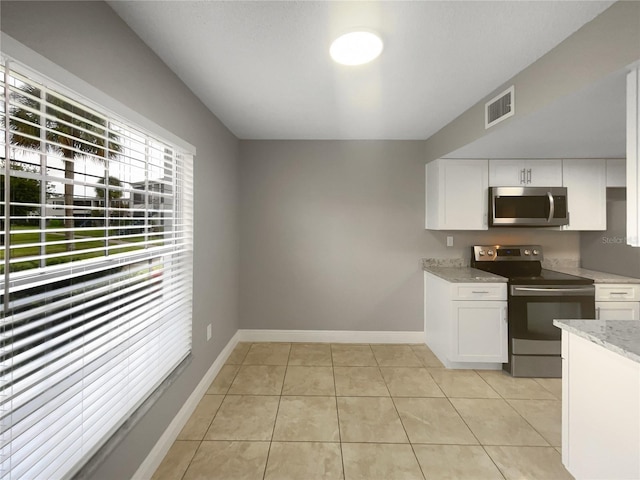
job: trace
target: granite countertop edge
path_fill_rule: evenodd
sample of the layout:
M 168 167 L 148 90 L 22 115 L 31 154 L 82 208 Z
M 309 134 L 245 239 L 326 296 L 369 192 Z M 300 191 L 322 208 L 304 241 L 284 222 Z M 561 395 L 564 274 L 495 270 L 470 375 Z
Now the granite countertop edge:
M 477 269 L 466 266 L 462 263 L 462 258 L 460 262 L 450 261 L 449 263 L 437 262 L 432 262 L 431 259 L 423 259 L 423 270 L 439 277 L 447 281 L 454 283 L 505 283 L 509 280 L 507 278 Z
M 636 320 L 554 320 L 554 325 L 570 333 L 575 334 L 605 348 L 610 351 L 617 353 L 637 363 L 640 363 L 640 321 Z
M 473 283 L 498 282 L 507 282 L 507 278 L 469 267 L 469 260 L 464 258 L 422 258 L 422 264 L 423 270 L 454 283 L 468 282 Z M 544 268 L 568 274 L 592 279 L 595 283 L 608 284 L 640 284 L 640 278 L 629 277 L 621 275 L 587 269 L 578 267 L 578 261 L 573 259 L 546 259 L 542 262 Z
M 581 268 L 582 267 L 573 267 L 553 266 L 551 269 L 559 272 L 583 277 L 591 279 L 596 283 L 623 284 L 640 284 L 640 278 L 629 277 L 610 273 Z

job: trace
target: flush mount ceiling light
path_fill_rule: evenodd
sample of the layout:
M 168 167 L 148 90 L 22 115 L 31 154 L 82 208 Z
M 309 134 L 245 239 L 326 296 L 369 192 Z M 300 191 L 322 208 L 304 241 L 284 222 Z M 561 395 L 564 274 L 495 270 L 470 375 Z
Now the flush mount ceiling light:
M 334 40 L 330 48 L 330 54 L 333 60 L 344 65 L 359 65 L 367 63 L 378 57 L 382 51 L 383 47 L 383 43 L 380 37 L 373 33 L 366 31 L 355 31 L 343 35 Z

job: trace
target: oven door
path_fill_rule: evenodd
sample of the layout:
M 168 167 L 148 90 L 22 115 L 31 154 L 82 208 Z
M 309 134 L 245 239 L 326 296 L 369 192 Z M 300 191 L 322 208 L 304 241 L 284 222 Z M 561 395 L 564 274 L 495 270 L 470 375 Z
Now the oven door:
M 561 330 L 553 325 L 553 319 L 595 319 L 595 286 L 591 285 L 511 285 L 509 292 L 509 304 L 508 308 L 510 349 L 514 355 L 560 355 L 561 349 Z

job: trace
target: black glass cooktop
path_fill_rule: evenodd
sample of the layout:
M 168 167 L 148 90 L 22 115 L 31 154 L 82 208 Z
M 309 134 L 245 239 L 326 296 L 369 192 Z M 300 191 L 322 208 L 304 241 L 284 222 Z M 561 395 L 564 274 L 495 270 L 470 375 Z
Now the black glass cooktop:
M 586 278 L 567 274 L 545 269 L 540 269 L 539 274 L 521 274 L 515 273 L 503 275 L 508 277 L 510 284 L 528 285 L 537 284 L 542 284 L 581 285 L 586 285 L 593 284 L 593 280 Z
M 591 279 L 567 274 L 541 268 L 541 263 L 536 261 L 516 261 L 512 262 L 472 262 L 472 267 L 493 273 L 508 278 L 510 284 L 529 285 L 537 284 L 542 285 L 546 284 L 573 285 L 587 285 L 595 283 Z

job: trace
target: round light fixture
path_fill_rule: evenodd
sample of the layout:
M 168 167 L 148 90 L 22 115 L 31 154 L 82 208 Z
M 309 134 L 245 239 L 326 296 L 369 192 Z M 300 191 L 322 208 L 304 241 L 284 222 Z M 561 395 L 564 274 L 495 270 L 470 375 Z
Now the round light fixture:
M 330 54 L 333 60 L 344 65 L 359 65 L 370 62 L 379 56 L 383 48 L 383 43 L 380 37 L 368 31 L 355 31 L 343 35 L 334 40 L 330 48 Z

